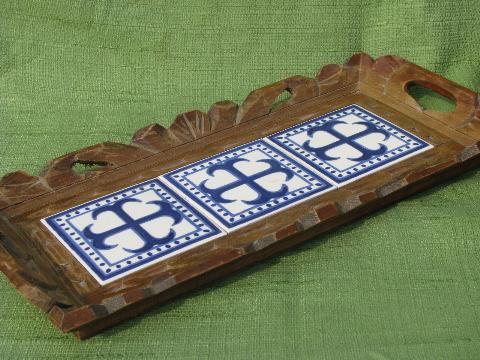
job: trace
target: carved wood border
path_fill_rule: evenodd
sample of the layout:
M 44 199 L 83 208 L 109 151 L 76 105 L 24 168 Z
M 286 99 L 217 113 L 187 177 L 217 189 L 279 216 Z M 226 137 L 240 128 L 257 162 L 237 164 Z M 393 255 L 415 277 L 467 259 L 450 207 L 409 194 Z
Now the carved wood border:
M 52 286 L 46 278 L 26 272 L 22 264 L 32 260 L 33 255 L 25 255 L 15 250 L 18 245 L 8 241 L 7 235 L 3 235 L 0 247 L 0 269 L 26 298 L 49 314 L 50 319 L 63 331 L 77 330 L 78 337 L 86 337 L 110 324 L 132 316 L 131 304 L 136 303 L 138 307 L 132 312 L 139 312 L 159 301 L 159 295 L 164 301 L 194 286 L 187 284 L 182 288 L 177 285 L 196 276 L 199 283 L 210 281 L 215 277 L 208 272 L 230 262 L 240 261 L 245 254 L 258 254 L 258 258 L 264 257 L 269 245 L 301 232 L 308 234 L 308 230 L 322 222 L 326 228 L 338 226 L 343 220 L 340 215 L 358 210 L 358 217 L 365 212 L 363 205 L 373 202 L 381 202 L 400 188 L 413 184 L 432 174 L 466 161 L 479 154 L 478 140 L 480 136 L 480 110 L 478 94 L 429 71 L 396 56 L 388 55 L 374 60 L 368 55 L 363 53 L 352 56 L 344 65 L 325 65 L 314 78 L 294 76 L 251 92 L 240 106 L 228 100 L 214 103 L 207 113 L 196 110 L 183 113 L 177 116 L 168 129 L 154 123 L 136 131 L 129 145 L 106 142 L 75 151 L 50 161 L 39 176 L 35 176 L 19 171 L 5 175 L 0 181 L 0 221 L 6 229 L 10 225 L 2 219 L 2 210 L 32 199 L 92 178 L 105 175 L 116 168 L 140 161 L 154 154 L 194 141 L 211 134 L 266 115 L 348 86 L 375 92 L 377 96 L 389 97 L 409 106 L 412 111 L 422 113 L 440 122 L 472 139 L 472 144 L 456 159 L 447 159 L 444 164 L 439 164 L 408 176 L 373 192 L 355 194 L 342 203 L 329 203 L 313 209 L 284 228 L 263 237 L 245 247 L 219 249 L 215 262 L 198 262 L 194 271 L 158 280 L 146 287 L 133 289 L 106 299 L 100 304 L 69 308 L 68 301 L 61 291 L 44 291 Z M 422 109 L 406 90 L 413 83 L 420 84 L 456 101 L 456 110 L 450 113 L 439 113 Z M 101 169 L 78 174 L 71 168 L 76 163 L 105 165 Z M 276 108 L 272 108 L 275 101 L 285 90 L 291 94 L 290 99 Z M 21 239 L 20 229 L 13 229 Z M 232 265 L 228 272 L 234 271 L 236 267 Z M 288 248 L 288 240 L 283 247 Z M 104 324 L 99 325 L 100 318 Z

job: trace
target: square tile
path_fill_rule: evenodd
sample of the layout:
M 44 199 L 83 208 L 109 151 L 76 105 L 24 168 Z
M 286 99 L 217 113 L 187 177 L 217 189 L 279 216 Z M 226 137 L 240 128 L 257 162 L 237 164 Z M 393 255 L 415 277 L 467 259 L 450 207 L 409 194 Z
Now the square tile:
M 267 138 L 283 149 L 296 156 L 338 184 L 343 184 L 415 155 L 432 148 L 431 145 L 409 132 L 370 112 L 357 105 L 352 105 L 303 123 L 272 135 Z
M 165 174 L 162 178 L 180 190 L 184 197 L 204 211 L 228 231 L 250 223 L 270 214 L 334 188 L 329 182 L 273 146 L 264 140 L 257 140 Z
M 171 256 L 224 234 L 221 230 L 157 179 L 153 179 L 100 198 L 43 219 L 42 221 L 100 284 L 105 284 Z

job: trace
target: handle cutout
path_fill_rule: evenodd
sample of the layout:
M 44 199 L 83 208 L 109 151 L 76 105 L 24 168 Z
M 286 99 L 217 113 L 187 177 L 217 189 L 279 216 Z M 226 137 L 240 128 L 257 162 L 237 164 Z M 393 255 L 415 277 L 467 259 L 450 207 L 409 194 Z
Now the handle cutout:
M 90 171 L 97 171 L 109 166 L 109 163 L 104 161 L 75 161 L 72 165 L 71 167 L 74 172 L 80 175 L 84 174 Z
M 292 96 L 291 92 L 287 89 L 285 90 L 277 96 L 271 106 L 270 110 L 272 111 L 274 110 L 283 104 L 288 101 L 292 98 Z
M 424 82 L 411 82 L 406 85 L 406 90 L 408 93 L 417 103 L 423 110 L 430 110 L 438 112 L 446 113 L 455 111 L 456 107 L 456 101 L 453 95 L 443 89 L 436 88 L 434 85 Z

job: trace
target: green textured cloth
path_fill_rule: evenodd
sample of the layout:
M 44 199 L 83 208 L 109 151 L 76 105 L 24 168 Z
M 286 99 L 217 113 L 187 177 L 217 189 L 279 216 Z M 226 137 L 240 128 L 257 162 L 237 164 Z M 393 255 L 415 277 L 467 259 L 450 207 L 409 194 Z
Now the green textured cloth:
M 128 142 L 134 130 L 156 121 L 167 126 L 177 113 L 192 109 L 207 110 L 212 103 L 226 98 L 240 103 L 251 90 L 295 74 L 311 76 L 325 63 L 343 63 L 353 52 L 366 51 L 374 56 L 395 53 L 478 92 L 480 81 L 480 14 L 477 0 L 465 1 L 239 1 L 129 1 L 1 0 L 0 11 L 0 175 L 20 168 L 36 174 L 47 160 L 73 150 L 102 141 Z M 82 343 L 54 329 L 45 316 L 26 301 L 0 276 L 0 358 L 78 358 L 253 359 L 480 359 L 480 171 L 473 171 L 452 182 L 423 193 L 209 287 L 157 309 Z

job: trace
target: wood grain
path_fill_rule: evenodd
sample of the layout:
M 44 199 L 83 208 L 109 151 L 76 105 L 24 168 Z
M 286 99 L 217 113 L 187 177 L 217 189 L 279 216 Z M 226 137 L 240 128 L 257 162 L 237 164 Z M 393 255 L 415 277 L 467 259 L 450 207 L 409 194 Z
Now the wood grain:
M 20 171 L 5 175 L 0 181 L 0 268 L 10 281 L 27 299 L 47 313 L 51 321 L 65 332 L 73 331 L 79 338 L 86 338 L 106 328 L 184 293 L 351 221 L 478 165 L 480 161 L 480 111 L 477 94 L 440 76 L 396 56 L 384 56 L 374 61 L 368 54 L 355 54 L 343 65 L 328 65 L 322 68 L 314 78 L 295 76 L 251 92 L 240 106 L 228 100 L 215 103 L 206 114 L 195 110 L 178 115 L 168 129 L 153 123 L 137 131 L 129 145 L 106 142 L 76 151 L 50 161 L 38 177 Z M 434 145 L 433 149 L 362 178 L 334 191 L 326 193 L 209 242 L 103 286 L 99 285 L 67 250 L 39 221 L 46 216 L 165 173 L 173 169 L 275 132 L 352 103 L 363 106 Z M 457 108 L 449 114 L 423 110 L 406 91 L 412 83 L 420 84 L 454 100 Z M 78 175 L 71 167 L 78 163 L 103 165 L 99 169 Z M 275 101 L 285 90 L 291 94 L 289 100 L 273 108 Z

